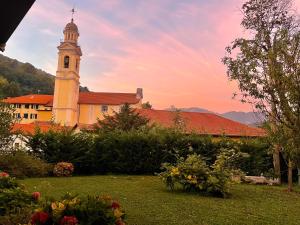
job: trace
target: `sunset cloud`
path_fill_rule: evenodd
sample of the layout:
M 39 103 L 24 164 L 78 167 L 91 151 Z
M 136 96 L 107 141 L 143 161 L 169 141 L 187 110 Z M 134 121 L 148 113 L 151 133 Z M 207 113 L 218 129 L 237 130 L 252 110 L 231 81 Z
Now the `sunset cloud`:
M 231 110 L 238 110 L 245 111 L 252 110 L 251 106 L 242 104 L 236 100 L 232 100 L 232 93 L 237 90 L 237 85 L 233 82 L 229 82 L 226 73 L 226 69 L 221 60 L 225 53 L 225 47 L 236 38 L 245 35 L 240 27 L 241 17 L 240 8 L 243 0 L 212 0 L 208 1 L 200 0 L 161 0 L 141 1 L 103 0 L 105 1 L 92 0 L 80 1 L 75 1 L 76 11 L 74 18 L 80 32 L 80 44 L 83 52 L 80 75 L 82 86 L 88 86 L 92 91 L 133 92 L 138 87 L 143 87 L 145 94 L 145 101 L 149 101 L 157 108 L 166 108 L 172 105 L 179 107 L 186 107 L 197 106 L 219 112 Z M 6 55 L 28 62 L 55 75 L 57 63 L 57 47 L 62 36 L 63 27 L 72 19 L 70 11 L 73 6 L 68 0 L 41 0 L 36 2 L 15 33 L 8 43 Z M 299 0 L 296 7 L 300 8 Z

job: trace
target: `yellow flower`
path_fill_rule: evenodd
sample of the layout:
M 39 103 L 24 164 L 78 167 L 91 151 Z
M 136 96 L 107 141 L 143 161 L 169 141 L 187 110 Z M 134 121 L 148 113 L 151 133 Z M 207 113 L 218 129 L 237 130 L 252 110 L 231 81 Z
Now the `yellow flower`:
M 59 202 L 57 203 L 53 202 L 52 204 L 51 202 L 51 207 L 54 212 L 56 210 L 61 211 L 65 209 L 65 205 L 64 204 Z
M 188 174 L 187 179 L 191 180 L 193 178 L 191 177 L 193 176 L 189 175 Z
M 124 215 L 123 211 L 122 213 L 118 208 L 114 210 L 114 216 L 118 218 L 119 218 L 123 215 Z
M 171 173 L 172 176 L 179 175 L 180 173 L 179 169 L 176 167 L 174 168 L 172 168 Z

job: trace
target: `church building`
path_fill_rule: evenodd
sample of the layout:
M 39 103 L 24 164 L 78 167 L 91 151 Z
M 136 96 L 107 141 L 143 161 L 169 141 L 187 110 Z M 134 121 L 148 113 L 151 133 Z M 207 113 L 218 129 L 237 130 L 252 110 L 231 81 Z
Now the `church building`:
M 80 62 L 82 54 L 80 46 L 78 45 L 79 31 L 73 19 L 65 27 L 63 33 L 65 38 L 58 47 L 58 62 L 55 83 L 54 95 L 45 95 L 35 94 L 5 99 L 4 101 L 14 106 L 15 110 L 15 116 L 20 119 L 20 124 L 29 124 L 36 121 L 43 122 L 47 122 L 51 121 L 62 126 L 73 126 L 81 124 L 86 125 L 97 123 L 97 118 L 102 119 L 104 114 L 111 115 L 116 111 L 118 111 L 123 104 L 128 103 L 134 108 L 141 108 L 143 96 L 143 90 L 138 87 L 135 93 L 115 93 L 93 92 L 79 92 L 80 80 Z

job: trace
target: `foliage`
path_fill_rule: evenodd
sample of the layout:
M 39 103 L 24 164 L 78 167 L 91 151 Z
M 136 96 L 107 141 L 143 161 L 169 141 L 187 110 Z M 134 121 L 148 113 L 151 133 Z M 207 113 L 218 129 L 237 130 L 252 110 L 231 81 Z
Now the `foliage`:
M 104 119 L 102 120 L 98 120 L 97 124 L 95 127 L 95 131 L 98 132 L 104 131 L 105 132 L 115 131 L 116 130 L 121 131 L 125 131 L 136 130 L 141 128 L 147 126 L 147 125 L 149 121 L 146 117 L 142 116 L 134 109 L 127 103 L 126 103 L 121 107 L 119 112 L 114 112 L 113 116 L 108 115 L 104 115 Z
M 0 77 L 0 99 L 3 99 L 9 96 L 9 97 L 13 97 L 21 95 L 20 94 L 20 89 L 21 89 L 18 83 L 14 82 L 15 81 L 10 82 L 6 79 L 1 76 Z
M 280 136 L 282 140 L 289 140 L 282 142 L 273 144 L 283 146 L 284 151 L 289 161 L 294 160 L 300 155 L 300 106 L 299 102 L 300 90 L 300 78 L 299 74 L 300 68 L 300 25 L 298 17 L 292 8 L 293 0 L 272 0 L 266 1 L 248 0 L 243 5 L 242 10 L 243 16 L 242 25 L 245 30 L 249 31 L 250 35 L 246 38 L 237 38 L 226 50 L 228 55 L 222 59 L 224 63 L 228 68 L 228 77 L 233 80 L 237 80 L 242 96 L 242 101 L 246 101 L 252 103 L 259 110 L 268 115 L 272 127 L 270 134 Z M 275 166 L 277 175 L 280 172 Z
M 11 59 L 5 56 L 0 54 L 0 94 L 0 98 L 11 97 L 22 95 L 31 94 L 53 94 L 54 88 L 54 76 L 41 70 L 36 68 L 29 63 L 22 63 L 14 59 Z M 80 91 L 89 91 L 87 87 L 80 87 Z M 1 80 L 5 82 L 1 82 Z
M 28 136 L 27 145 L 34 154 L 46 161 L 50 163 L 57 163 L 63 161 L 70 162 L 74 165 L 75 169 L 75 173 L 87 173 L 86 169 L 91 166 L 91 161 L 94 160 L 93 152 L 93 136 L 87 133 L 76 133 L 69 129 L 64 129 L 59 131 L 51 130 L 48 132 L 41 132 L 40 130 L 36 130 L 35 134 L 32 136 Z
M 153 174 L 160 171 L 161 164 L 165 162 L 175 163 L 178 156 L 185 158 L 190 154 L 195 153 L 203 156 L 210 167 L 214 163 L 219 153 L 224 149 L 241 149 L 244 153 L 250 156 L 242 159 L 238 162 L 241 168 L 249 175 L 260 175 L 267 172 L 272 166 L 272 160 L 268 154 L 269 144 L 259 140 L 246 139 L 239 142 L 226 138 L 220 138 L 220 140 L 215 140 L 208 136 L 200 136 L 196 134 L 187 135 L 175 129 L 166 129 L 158 127 L 154 127 L 151 129 L 132 130 L 127 132 L 113 131 L 115 132 L 102 132 L 97 134 L 85 133 L 76 134 L 69 131 L 56 132 L 52 131 L 44 133 L 38 132 L 29 139 L 28 146 L 33 152 L 46 161 L 52 163 L 57 163 L 63 160 L 72 163 L 75 168 L 74 174 L 92 174 L 111 173 L 134 174 Z
M 208 166 L 202 156 L 195 154 L 190 155 L 185 159 L 181 158 L 173 165 L 169 163 L 165 163 L 161 166 L 164 171 L 159 174 L 159 175 L 166 185 L 173 190 L 176 184 L 180 184 L 185 191 L 193 191 L 200 192 L 209 193 L 216 196 L 222 197 L 226 197 L 229 193 L 229 185 L 231 182 L 231 176 L 233 176 L 235 171 L 232 168 L 231 162 L 236 159 L 237 155 L 234 151 L 225 151 L 218 155 L 217 159 L 211 167 Z
M 9 150 L 12 144 L 13 140 L 13 136 L 11 132 L 13 125 L 16 121 L 16 120 L 13 115 L 14 109 L 7 104 L 4 103 L 0 101 L 0 152 L 7 151 Z
M 34 212 L 31 218 L 31 225 L 41 225 L 45 224 L 52 225 L 74 225 L 78 224 L 85 225 L 94 225 L 98 224 L 109 225 L 126 225 L 123 221 L 125 215 L 123 211 L 122 211 L 118 202 L 114 201 L 108 196 L 88 196 L 79 198 L 68 193 L 64 196 L 58 201 L 54 199 L 48 199 L 42 203 L 41 208 Z
M 147 102 L 143 103 L 142 106 L 143 109 L 152 109 L 152 106 L 148 100 Z
M 72 163 L 62 162 L 57 163 L 54 167 L 53 172 L 53 173 L 55 176 L 62 177 L 62 176 L 67 177 L 71 176 L 74 170 L 74 167 Z
M 0 169 L 4 170 L 8 172 L 13 176 L 20 178 L 27 177 L 41 177 L 49 174 L 49 173 L 52 169 L 51 165 L 47 163 L 33 155 L 28 153 L 23 150 L 15 150 L 17 151 L 12 151 L 8 152 L 0 153 Z
M 0 203 L 1 201 L 0 208 L 0 224 L 6 225 L 15 224 L 22 224 L 27 223 L 32 210 L 36 203 L 36 199 L 34 199 L 32 195 L 24 189 L 24 187 L 18 184 L 15 179 L 6 175 L 4 176 L 0 176 Z

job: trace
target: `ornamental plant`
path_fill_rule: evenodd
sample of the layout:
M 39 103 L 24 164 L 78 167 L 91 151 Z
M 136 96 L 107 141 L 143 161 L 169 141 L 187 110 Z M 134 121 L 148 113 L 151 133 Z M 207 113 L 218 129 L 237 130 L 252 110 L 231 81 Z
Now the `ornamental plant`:
M 31 213 L 34 207 L 36 207 L 36 201 L 33 196 L 35 196 L 38 194 L 31 194 L 25 190 L 23 186 L 19 185 L 14 178 L 10 177 L 8 173 L 0 172 L 0 224 L 10 225 L 17 224 L 23 224 L 28 223 Z
M 62 176 L 67 177 L 71 176 L 74 170 L 74 167 L 72 163 L 64 162 L 60 162 L 58 163 L 54 166 L 53 173 L 55 176 L 62 177 Z
M 162 166 L 163 171 L 159 175 L 168 188 L 172 190 L 174 189 L 176 184 L 178 185 L 186 191 L 192 191 L 211 194 L 218 197 L 224 197 L 228 196 L 229 192 L 229 187 L 232 182 L 231 179 L 232 175 L 236 175 L 239 171 L 235 170 L 231 167 L 233 159 L 238 156 L 234 151 L 228 150 L 227 153 L 221 153 L 217 158 L 213 165 L 208 166 L 202 156 L 195 154 L 190 155 L 185 159 L 180 157 L 177 162 L 173 165 L 165 162 Z
M 125 214 L 121 208 L 120 204 L 109 196 L 87 196 L 82 198 L 69 194 L 67 194 L 59 200 L 51 199 L 46 199 L 36 211 L 32 215 L 30 223 L 32 225 L 90 225 L 95 225 L 99 224 L 104 225 L 125 225 L 124 218 Z

